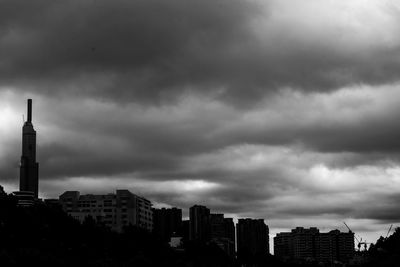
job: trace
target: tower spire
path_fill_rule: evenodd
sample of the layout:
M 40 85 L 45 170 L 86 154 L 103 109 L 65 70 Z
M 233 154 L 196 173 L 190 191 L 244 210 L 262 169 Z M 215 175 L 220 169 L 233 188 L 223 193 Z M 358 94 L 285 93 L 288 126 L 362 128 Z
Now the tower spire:
M 28 99 L 27 102 L 27 121 L 30 122 L 32 121 L 32 99 Z

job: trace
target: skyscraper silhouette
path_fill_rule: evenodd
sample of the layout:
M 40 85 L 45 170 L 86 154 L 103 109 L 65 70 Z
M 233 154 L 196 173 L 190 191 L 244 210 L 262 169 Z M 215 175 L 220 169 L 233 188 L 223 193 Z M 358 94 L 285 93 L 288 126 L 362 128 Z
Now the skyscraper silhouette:
M 210 221 L 210 211 L 207 207 L 199 205 L 195 205 L 189 208 L 190 223 L 189 239 L 194 240 L 206 242 L 210 239 L 210 232 L 211 228 Z
M 219 246 L 223 250 L 230 256 L 233 257 L 235 256 L 235 228 L 234 223 L 232 218 L 224 218 L 224 214 L 210 214 L 211 235 L 210 237 L 212 242 Z
M 163 240 L 169 242 L 171 237 L 177 234 L 182 237 L 182 210 L 174 207 L 172 208 L 152 209 L 153 213 L 153 233 L 154 233 Z
M 239 219 L 236 227 L 237 233 L 237 249 L 238 259 L 245 261 L 254 257 L 258 255 L 265 255 L 269 254 L 269 227 L 265 223 L 263 219 L 253 219 L 247 218 L 245 219 Z
M 28 98 L 27 105 L 27 121 L 24 123 L 22 131 L 22 152 L 20 170 L 20 191 L 29 191 L 34 193 L 34 197 L 37 198 L 38 196 L 38 177 L 39 165 L 36 161 L 36 132 L 33 127 L 32 122 L 32 100 Z

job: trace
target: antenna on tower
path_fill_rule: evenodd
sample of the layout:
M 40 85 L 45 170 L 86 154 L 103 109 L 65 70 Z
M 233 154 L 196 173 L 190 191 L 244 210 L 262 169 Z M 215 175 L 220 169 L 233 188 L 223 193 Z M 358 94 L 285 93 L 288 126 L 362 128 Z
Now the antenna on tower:
M 31 122 L 32 118 L 32 99 L 28 99 L 27 102 L 27 114 L 28 118 L 27 121 L 30 122 Z

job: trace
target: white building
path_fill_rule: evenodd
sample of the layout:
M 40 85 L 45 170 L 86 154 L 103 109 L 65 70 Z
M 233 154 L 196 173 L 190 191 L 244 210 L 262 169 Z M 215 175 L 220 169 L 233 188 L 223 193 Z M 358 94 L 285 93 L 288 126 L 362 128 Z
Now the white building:
M 142 197 L 136 195 L 127 190 L 117 190 L 116 194 L 96 195 L 89 194 L 85 195 L 80 195 L 79 191 L 67 191 L 60 195 L 59 200 L 64 210 L 70 215 L 81 222 L 83 222 L 85 218 L 90 216 L 97 221 L 101 222 L 117 231 L 121 231 L 124 226 L 134 225 L 152 232 L 153 226 L 153 216 L 151 207 L 152 205 L 150 201 Z

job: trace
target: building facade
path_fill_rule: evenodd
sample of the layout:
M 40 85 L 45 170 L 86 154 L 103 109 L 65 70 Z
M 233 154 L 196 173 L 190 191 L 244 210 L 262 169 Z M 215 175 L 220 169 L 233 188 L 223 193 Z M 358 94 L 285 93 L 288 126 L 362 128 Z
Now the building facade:
M 233 257 L 235 256 L 235 228 L 234 223 L 232 218 L 224 218 L 224 214 L 210 214 L 210 227 L 211 231 L 210 236 L 210 241 L 216 244 L 230 256 Z
M 292 247 L 293 257 L 297 259 L 311 259 L 316 258 L 319 252 L 318 249 L 319 249 L 318 245 L 319 231 L 317 228 L 313 227 L 307 229 L 300 227 L 292 230 L 292 235 L 293 245 Z
M 274 255 L 282 258 L 286 258 L 293 254 L 292 250 L 291 233 L 287 233 L 283 232 L 284 233 L 278 233 L 274 238 Z
M 227 253 L 228 256 L 235 257 L 235 228 L 234 223 L 232 218 L 224 218 L 224 214 L 211 214 L 209 209 L 207 207 L 199 205 L 193 205 L 189 210 L 189 240 L 199 241 L 208 243 L 211 242 L 215 244 Z
M 244 219 L 239 219 L 236 227 L 237 233 L 237 251 L 238 259 L 243 259 L 257 255 L 264 255 L 269 254 L 269 228 L 265 223 L 263 219 L 253 219 L 248 218 Z
M 182 238 L 183 236 L 182 240 L 185 242 L 191 239 L 189 239 L 190 233 L 190 220 L 183 220 L 182 223 Z
M 142 197 L 136 195 L 127 190 L 117 190 L 116 194 L 96 195 L 89 194 L 85 195 L 80 195 L 79 191 L 67 191 L 60 195 L 59 200 L 63 210 L 82 223 L 86 217 L 91 217 L 97 221 L 103 223 L 107 226 L 116 231 L 121 231 L 124 226 L 133 225 L 149 231 L 153 231 L 153 213 L 151 207 L 152 205 L 150 201 Z
M 199 205 L 195 205 L 189 208 L 189 218 L 190 216 L 189 225 L 189 240 L 194 240 L 201 241 L 205 242 L 210 240 L 210 233 L 211 229 L 210 220 L 210 211 L 207 207 Z
M 339 262 L 346 263 L 350 261 L 354 256 L 354 233 L 350 232 L 346 233 L 342 233 L 338 230 L 333 230 L 327 233 L 320 233 L 319 238 L 319 256 L 318 260 L 325 263 Z
M 174 207 L 175 208 L 169 208 L 153 209 L 153 233 L 165 241 L 170 241 L 171 236 L 182 236 L 182 210 Z
M 354 255 L 354 232 L 343 233 L 338 230 L 334 230 L 327 233 L 320 233 L 318 229 L 314 227 L 310 228 L 297 227 L 290 232 L 282 233 L 278 233 L 274 239 L 274 249 L 275 255 L 283 259 L 300 260 L 313 260 L 327 264 L 331 264 L 334 262 L 338 262 L 347 263 Z

